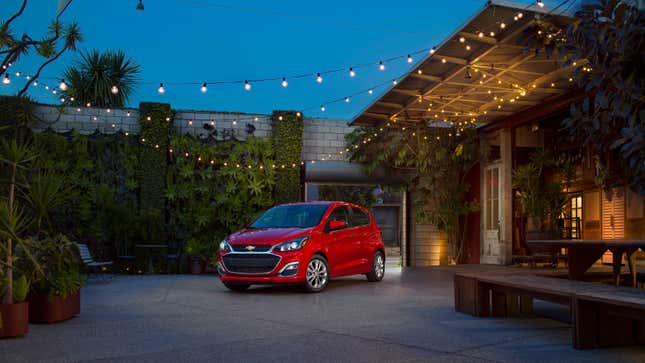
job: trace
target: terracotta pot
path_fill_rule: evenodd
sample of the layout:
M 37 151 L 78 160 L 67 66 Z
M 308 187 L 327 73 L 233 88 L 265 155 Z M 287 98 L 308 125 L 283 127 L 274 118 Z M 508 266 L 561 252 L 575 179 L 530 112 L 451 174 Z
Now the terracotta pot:
M 205 262 L 203 258 L 199 257 L 190 257 L 189 260 L 190 273 L 193 274 L 200 274 L 204 272 L 205 268 Z
M 53 323 L 67 320 L 79 314 L 80 312 L 80 292 L 66 297 L 52 296 L 45 294 L 31 293 L 29 299 L 29 322 L 49 323 Z
M 28 330 L 29 306 L 29 302 L 22 302 L 24 303 L 8 304 L 0 304 L 0 315 L 2 319 L 0 326 L 0 338 L 9 337 L 18 337 L 27 334 Z

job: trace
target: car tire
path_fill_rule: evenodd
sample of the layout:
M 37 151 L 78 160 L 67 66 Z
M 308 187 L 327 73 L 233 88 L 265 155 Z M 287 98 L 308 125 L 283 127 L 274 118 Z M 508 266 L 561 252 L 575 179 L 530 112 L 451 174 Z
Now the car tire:
M 368 281 L 373 282 L 377 282 L 382 280 L 384 276 L 385 272 L 385 257 L 381 251 L 377 251 L 374 255 L 372 262 L 372 268 L 370 272 L 366 274 Z
M 224 285 L 230 290 L 236 292 L 242 292 L 247 290 L 251 285 L 249 284 L 239 284 L 223 282 Z
M 325 258 L 320 255 L 314 255 L 311 259 L 307 265 L 307 269 L 305 273 L 305 278 L 304 287 L 306 291 L 312 293 L 316 293 L 322 291 L 327 285 L 329 281 L 329 269 L 328 264 Z

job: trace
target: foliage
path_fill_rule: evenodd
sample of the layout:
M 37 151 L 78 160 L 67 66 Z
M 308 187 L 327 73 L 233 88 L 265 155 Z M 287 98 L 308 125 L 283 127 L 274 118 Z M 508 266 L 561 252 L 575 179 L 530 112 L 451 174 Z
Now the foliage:
M 31 131 L 29 127 L 34 124 L 35 118 L 33 115 L 34 103 L 27 97 L 5 96 L 0 96 L 0 136 L 8 140 L 13 139 L 23 142 L 27 141 L 31 135 Z
M 419 124 L 414 128 L 395 128 L 386 127 L 381 130 L 365 127 L 357 129 L 346 136 L 350 160 L 362 163 L 368 173 L 372 173 L 377 167 L 404 169 L 408 172 L 408 183 L 412 192 L 412 201 L 416 208 L 418 222 L 435 224 L 439 228 L 447 232 L 450 246 L 450 255 L 456 261 L 460 260 L 464 237 L 460 233 L 460 218 L 465 218 L 470 213 L 479 209 L 477 199 L 469 200 L 467 196 L 469 185 L 466 180 L 469 173 L 479 161 L 481 155 L 476 137 L 476 132 L 473 128 L 455 127 L 436 127 L 432 125 Z
M 276 171 L 270 167 L 274 162 L 272 158 L 273 154 L 270 141 L 255 137 L 250 137 L 244 142 L 228 141 L 209 146 L 187 136 L 172 138 L 170 147 L 172 151 L 168 173 L 168 186 L 166 195 L 170 220 L 171 236 L 178 240 L 190 242 L 190 246 L 186 245 L 187 254 L 205 250 L 195 246 L 199 243 L 206 245 L 213 245 L 229 233 L 242 227 L 261 211 L 273 205 L 272 191 L 275 181 Z
M 34 37 L 26 33 L 19 35 L 15 34 L 12 23 L 23 14 L 27 4 L 27 0 L 23 0 L 19 9 L 6 20 L 0 20 L 0 55 L 2 58 L 0 61 L 0 78 L 6 72 L 10 72 L 10 65 L 14 64 L 21 60 L 24 56 L 34 53 L 42 58 L 42 62 L 38 68 L 24 84 L 18 93 L 18 96 L 23 96 L 30 86 L 32 82 L 37 80 L 45 67 L 56 60 L 68 50 L 76 51 L 76 43 L 82 41 L 82 36 L 77 24 L 73 23 L 65 26 L 57 20 L 52 21 L 48 28 L 47 32 L 41 39 L 34 39 Z
M 77 248 L 73 242 L 63 235 L 57 235 L 52 237 L 46 236 L 39 238 L 32 238 L 31 243 L 34 256 L 40 266 L 42 266 L 42 273 L 31 276 L 33 283 L 33 289 L 40 293 L 45 293 L 54 296 L 59 296 L 66 297 L 79 291 L 83 284 L 83 279 L 79 272 L 80 264 L 77 255 Z
M 520 208 L 520 215 L 532 218 L 533 223 L 539 230 L 556 231 L 556 220 L 561 213 L 566 201 L 566 194 L 562 191 L 571 178 L 571 172 L 572 166 L 563 159 L 557 160 L 552 154 L 543 149 L 537 149 L 530 157 L 529 162 L 516 168 L 513 172 L 512 183 Z M 547 175 L 553 169 L 558 169 L 564 171 L 559 174 L 553 175 Z
M 68 89 L 64 93 L 67 99 L 74 98 L 73 105 L 84 105 L 88 103 L 97 107 L 123 107 L 126 103 L 134 90 L 141 67 L 131 58 L 127 59 L 125 54 L 122 50 L 101 52 L 96 50 L 81 53 L 81 59 L 76 61 L 65 69 L 63 78 L 68 82 Z M 113 87 L 117 87 L 117 93 L 112 92 Z
M 77 266 L 76 268 L 71 268 L 64 270 L 56 270 L 51 276 L 48 281 L 49 285 L 48 290 L 48 295 L 53 296 L 66 297 L 78 293 L 84 284 L 84 279 Z
M 296 166 L 301 164 L 303 125 L 303 118 L 302 114 L 291 111 L 274 111 L 272 115 L 273 129 L 273 146 L 275 153 L 275 159 L 276 165 Z M 288 202 L 300 201 L 300 184 L 301 172 L 299 168 L 291 167 L 293 168 L 278 168 L 276 175 L 276 182 L 274 196 L 277 204 Z
M 569 27 L 566 32 L 566 41 L 562 46 L 562 55 L 567 58 L 566 67 L 575 61 L 588 63 L 576 72 L 575 77 L 579 86 L 588 96 L 581 104 L 571 106 L 571 116 L 563 122 L 563 126 L 574 140 L 589 146 L 595 154 L 601 172 L 605 169 L 611 170 L 610 174 L 619 175 L 629 182 L 633 190 L 645 195 L 645 116 L 643 91 L 645 86 L 645 14 L 634 2 L 614 0 L 597 0 L 583 6 L 577 15 L 580 20 Z M 620 180 L 604 179 L 604 187 L 609 188 L 612 183 L 621 184 Z
M 202 239 L 195 237 L 188 239 L 184 251 L 186 255 L 192 257 L 203 257 L 210 256 L 217 245 L 214 241 L 202 238 Z
M 21 276 L 14 280 L 13 291 L 13 303 L 20 303 L 25 301 L 29 291 L 29 282 L 25 275 L 21 275 Z
M 337 185 L 320 185 L 318 189 L 318 200 L 339 201 L 343 201 L 353 203 L 369 209 L 373 206 L 377 199 L 374 193 L 375 186 L 359 186 Z
M 169 149 L 169 135 L 173 117 L 169 104 L 143 103 L 140 106 L 141 144 L 139 156 L 139 173 L 138 177 L 140 188 L 140 205 L 142 210 L 148 209 L 165 210 L 166 183 L 167 163 L 167 153 Z

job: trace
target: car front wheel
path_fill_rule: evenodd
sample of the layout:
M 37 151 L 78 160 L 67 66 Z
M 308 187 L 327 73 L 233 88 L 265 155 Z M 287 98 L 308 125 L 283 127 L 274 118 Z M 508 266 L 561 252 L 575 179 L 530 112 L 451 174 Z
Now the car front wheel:
M 318 255 L 314 255 L 311 259 L 307 266 L 306 276 L 305 283 L 305 289 L 309 292 L 319 292 L 323 290 L 327 285 L 329 280 L 329 271 L 327 262 L 322 256 Z
M 385 259 L 383 254 L 381 251 L 377 251 L 374 255 L 373 259 L 372 268 L 370 272 L 366 274 L 368 281 L 373 282 L 381 281 L 383 279 L 385 271 Z

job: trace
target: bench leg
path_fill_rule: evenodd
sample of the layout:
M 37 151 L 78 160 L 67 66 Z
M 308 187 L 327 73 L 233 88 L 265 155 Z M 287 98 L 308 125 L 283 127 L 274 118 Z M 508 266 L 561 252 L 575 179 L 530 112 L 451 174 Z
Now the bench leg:
M 533 298 L 529 296 L 525 296 L 521 295 L 520 298 L 520 311 L 521 315 L 525 317 L 532 316 L 533 314 Z
M 572 333 L 572 341 L 574 349 L 591 349 L 596 347 L 597 343 L 597 339 L 596 335 L 597 329 L 597 315 L 595 310 L 593 304 L 577 299 L 573 296 L 571 305 L 572 321 L 573 326 Z
M 455 275 L 454 280 L 454 302 L 456 311 L 480 317 L 489 316 L 489 290 L 482 284 L 478 282 L 476 278 Z
M 505 293 L 494 290 L 492 290 L 491 309 L 492 316 L 497 317 L 507 317 L 507 296 Z

